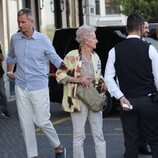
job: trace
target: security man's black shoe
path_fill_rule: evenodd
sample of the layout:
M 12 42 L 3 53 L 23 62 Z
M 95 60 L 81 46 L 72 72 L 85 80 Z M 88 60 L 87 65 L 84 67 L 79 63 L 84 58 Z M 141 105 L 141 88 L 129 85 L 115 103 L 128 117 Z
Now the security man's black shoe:
M 149 147 L 143 148 L 144 147 L 139 147 L 138 153 L 140 154 L 147 155 L 151 155 L 151 149 L 150 151 Z
M 138 154 L 147 155 L 151 155 L 152 154 L 150 148 L 151 147 L 146 146 L 148 147 L 139 147 Z M 126 151 L 124 154 L 124 158 L 126 158 Z

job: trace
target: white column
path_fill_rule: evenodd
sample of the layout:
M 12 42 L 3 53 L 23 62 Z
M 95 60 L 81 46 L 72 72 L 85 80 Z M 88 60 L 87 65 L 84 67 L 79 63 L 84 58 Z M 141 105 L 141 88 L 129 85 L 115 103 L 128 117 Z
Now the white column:
M 105 0 L 100 0 L 100 16 L 105 16 Z
M 6 58 L 8 50 L 8 44 L 9 46 L 8 42 L 9 40 L 8 36 L 9 38 L 8 33 L 8 25 L 7 18 L 8 20 L 7 13 L 7 1 L 5 0 L 1 0 L 0 3 L 0 21 L 1 19 L 0 28 L 0 40 L 2 44 L 3 50 L 2 49 L 4 58 L 3 64 L 3 68 L 5 72 L 7 71 L 6 60 Z M 4 75 L 4 79 L 6 91 L 7 98 L 8 100 L 10 95 L 9 88 L 9 84 L 8 79 L 6 75 Z
M 95 0 L 86 0 L 86 24 L 89 25 L 96 25 L 95 18 L 95 13 L 96 15 L 95 10 Z

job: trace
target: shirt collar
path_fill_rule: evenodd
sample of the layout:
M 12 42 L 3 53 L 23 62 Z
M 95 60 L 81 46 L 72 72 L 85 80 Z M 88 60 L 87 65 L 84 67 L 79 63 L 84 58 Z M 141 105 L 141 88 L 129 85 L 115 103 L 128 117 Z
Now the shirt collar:
M 139 38 L 140 40 L 140 36 L 136 35 L 129 35 L 128 34 L 127 39 L 130 38 Z
M 38 35 L 36 30 L 34 28 L 34 31 L 32 35 L 29 39 L 31 39 L 31 38 L 35 40 L 38 39 Z M 22 37 L 23 38 L 27 38 L 22 34 L 24 33 L 21 33 Z

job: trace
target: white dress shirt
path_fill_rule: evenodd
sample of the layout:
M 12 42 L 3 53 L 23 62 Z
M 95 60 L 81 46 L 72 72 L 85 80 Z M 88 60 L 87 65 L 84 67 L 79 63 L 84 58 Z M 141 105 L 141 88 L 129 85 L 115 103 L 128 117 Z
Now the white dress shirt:
M 115 48 L 112 48 L 109 52 L 109 53 L 106 65 L 104 76 L 104 80 L 106 85 L 107 85 L 109 93 L 117 99 L 121 98 L 124 95 L 119 88 L 119 87 L 115 80 L 114 79 L 116 73 L 114 65 L 115 61 Z M 156 88 L 158 91 L 158 53 L 154 46 L 150 45 L 149 48 L 149 58 L 150 58 L 152 62 L 151 61 L 152 67 L 152 71 L 154 78 Z M 140 38 L 139 36 L 135 35 L 128 35 L 127 38 Z

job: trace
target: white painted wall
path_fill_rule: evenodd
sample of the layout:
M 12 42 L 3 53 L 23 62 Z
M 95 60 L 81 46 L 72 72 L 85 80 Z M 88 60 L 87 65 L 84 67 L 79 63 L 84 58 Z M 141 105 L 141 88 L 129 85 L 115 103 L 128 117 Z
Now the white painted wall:
M 125 25 L 126 23 L 126 16 L 125 16 L 121 14 L 116 14 L 106 15 L 105 4 L 105 0 L 100 0 L 100 15 L 96 15 L 95 13 L 93 14 L 90 12 L 91 8 L 94 8 L 94 12 L 95 10 L 95 0 L 86 0 L 86 24 L 90 25 L 101 26 L 108 26 L 121 25 Z

